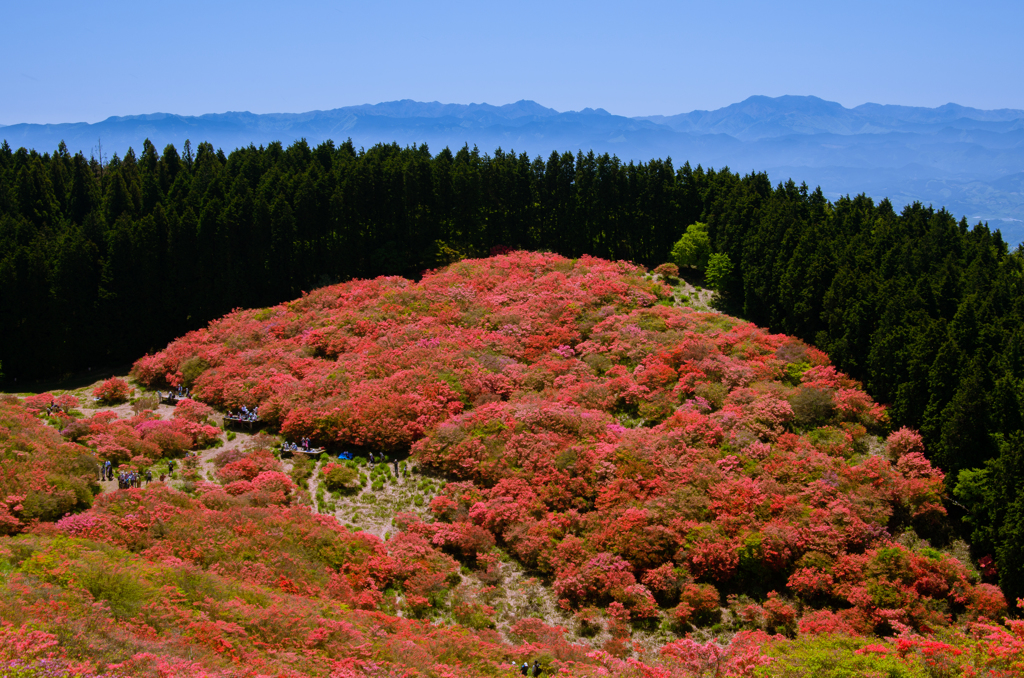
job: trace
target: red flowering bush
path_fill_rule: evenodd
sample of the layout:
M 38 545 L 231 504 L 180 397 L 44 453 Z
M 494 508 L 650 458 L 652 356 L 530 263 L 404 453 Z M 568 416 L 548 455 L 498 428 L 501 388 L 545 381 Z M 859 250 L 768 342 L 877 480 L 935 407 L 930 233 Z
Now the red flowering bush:
M 70 512 L 80 511 L 90 506 L 98 489 L 99 464 L 95 452 L 82 445 L 65 441 L 55 429 L 47 426 L 34 415 L 35 408 L 0 399 L 0 534 L 18 533 L 34 521 L 53 521 Z
M 679 270 L 678 265 L 671 263 L 664 263 L 657 266 L 652 272 L 661 276 L 674 278 L 679 276 Z
M 276 471 L 263 471 L 256 476 L 251 482 L 254 489 L 259 491 L 280 493 L 285 496 L 294 489 L 294 485 L 291 480 L 286 474 Z
M 269 450 L 257 449 L 249 452 L 237 452 L 238 458 L 223 464 L 217 472 L 218 478 L 224 482 L 228 483 L 239 480 L 252 480 L 262 473 L 267 472 L 278 472 L 282 471 L 280 462 Z
M 174 419 L 179 419 L 196 424 L 211 424 L 214 411 L 209 405 L 189 398 L 185 398 L 177 402 L 173 416 Z
M 107 403 L 114 404 L 127 401 L 133 390 L 126 381 L 116 377 L 111 378 L 103 382 L 93 390 L 93 396 Z
M 685 671 L 684 675 L 711 676 L 752 676 L 758 667 L 766 666 L 771 663 L 771 658 L 763 653 L 763 649 L 771 638 L 762 632 L 745 631 L 736 635 L 726 646 L 715 640 L 708 640 L 704 644 L 689 638 L 671 643 L 662 648 L 660 653 L 671 666 L 675 666 Z
M 172 421 L 149 420 L 141 423 L 136 427 L 136 431 L 141 435 L 142 439 L 155 444 L 160 450 L 160 456 L 171 457 L 179 457 L 192 448 L 194 444 L 192 437 L 183 431 Z

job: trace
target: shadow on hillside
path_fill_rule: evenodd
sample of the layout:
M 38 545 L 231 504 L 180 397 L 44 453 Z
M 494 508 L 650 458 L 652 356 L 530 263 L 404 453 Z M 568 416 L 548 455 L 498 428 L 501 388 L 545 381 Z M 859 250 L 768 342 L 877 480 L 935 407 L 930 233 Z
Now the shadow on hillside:
M 0 382 L 0 392 L 13 393 L 40 393 L 48 391 L 61 390 L 69 391 L 83 388 L 99 381 L 107 379 L 113 376 L 123 376 L 128 374 L 132 366 L 131 362 L 120 365 L 105 366 L 67 375 L 57 378 L 37 380 L 19 380 L 7 379 Z
M 706 287 L 704 272 L 692 267 L 681 267 L 679 277 L 687 283 L 695 287 Z

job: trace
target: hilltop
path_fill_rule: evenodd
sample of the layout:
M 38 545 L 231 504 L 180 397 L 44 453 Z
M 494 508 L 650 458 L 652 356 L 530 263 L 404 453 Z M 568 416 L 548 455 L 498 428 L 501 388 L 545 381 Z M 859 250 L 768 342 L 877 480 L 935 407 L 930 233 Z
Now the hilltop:
M 391 276 L 327 286 L 275 307 L 232 312 L 136 363 L 131 376 L 146 388 L 188 387 L 194 395 L 166 419 L 140 401 L 132 414 L 45 414 L 53 395 L 1 403 L 6 505 L 0 614 L 0 658 L 28 662 L 37 676 L 45 662 L 108 675 L 469 676 L 509 674 L 510 662 L 539 660 L 546 674 L 652 676 L 857 673 L 924 675 L 933 670 L 1010 675 L 1023 666 L 1021 623 L 1001 626 L 1008 602 L 948 531 L 943 474 L 928 462 L 918 433 L 889 427 L 886 412 L 816 348 L 723 314 L 697 309 L 668 267 L 653 275 L 629 263 L 517 252 L 428 271 L 419 282 Z M 214 411 L 257 407 L 273 433 L 356 454 L 350 463 L 327 457 L 314 465 L 278 456 L 268 435 L 230 449 L 206 451 Z M 198 448 L 169 482 L 94 495 L 88 460 L 117 454 L 126 467 L 184 453 Z M 383 534 L 369 534 L 330 515 L 377 492 L 395 505 Z M 25 515 L 28 497 L 78 499 L 44 514 Z M 400 468 L 366 466 L 368 453 L 388 453 Z

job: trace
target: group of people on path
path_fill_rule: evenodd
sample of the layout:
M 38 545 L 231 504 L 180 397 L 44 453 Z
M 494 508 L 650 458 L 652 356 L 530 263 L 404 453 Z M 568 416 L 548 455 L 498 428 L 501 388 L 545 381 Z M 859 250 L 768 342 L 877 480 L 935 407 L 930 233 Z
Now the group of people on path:
M 287 451 L 300 451 L 309 452 L 311 443 L 309 437 L 304 437 L 298 444 L 286 441 L 282 445 L 282 450 Z
M 372 466 L 377 463 L 388 464 L 388 458 L 386 453 L 382 452 L 375 456 L 373 451 L 369 451 L 369 464 Z M 395 477 L 399 476 L 399 463 L 396 457 L 392 462 Z
M 519 669 L 520 674 L 524 676 L 540 676 L 542 671 L 542 670 L 539 664 L 539 660 L 534 660 L 532 671 L 528 662 L 524 662 Z M 515 667 L 515 663 L 513 661 L 513 667 Z
M 119 489 L 141 488 L 144 482 L 148 484 L 153 481 L 153 475 L 152 470 L 148 469 L 144 471 L 119 471 L 117 474 L 118 485 Z M 106 481 L 113 481 L 115 477 L 113 466 L 111 460 L 106 460 L 100 466 L 99 479 L 101 482 Z M 173 474 L 174 464 L 174 460 L 168 460 L 168 475 Z M 159 479 L 162 482 L 166 480 L 167 475 L 161 475 Z
M 144 474 L 137 472 L 120 472 L 118 475 L 118 481 L 119 489 L 139 488 L 143 487 L 143 479 L 147 484 L 151 483 L 153 478 L 152 471 L 147 469 Z
M 117 474 L 118 485 L 119 489 L 141 488 L 144 480 L 147 484 L 152 482 L 153 478 L 152 471 L 147 469 L 145 472 L 127 471 L 119 471 Z M 114 473 L 112 462 L 108 460 L 100 466 L 100 481 L 114 481 Z M 162 475 L 161 480 L 164 479 Z
M 239 412 L 228 411 L 227 418 L 242 421 L 256 422 L 260 419 L 258 413 L 259 407 L 257 406 L 250 410 L 246 406 L 242 406 Z
M 178 386 L 176 390 L 169 391 L 166 395 L 162 394 L 161 391 L 157 390 L 157 397 L 159 401 L 167 400 L 171 400 L 175 401 L 183 399 L 190 398 L 190 389 Z

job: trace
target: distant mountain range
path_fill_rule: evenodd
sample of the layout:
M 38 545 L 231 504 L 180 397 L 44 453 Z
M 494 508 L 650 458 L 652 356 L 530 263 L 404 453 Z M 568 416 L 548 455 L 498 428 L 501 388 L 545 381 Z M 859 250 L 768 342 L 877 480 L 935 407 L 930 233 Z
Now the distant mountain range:
M 168 143 L 209 141 L 226 151 L 242 146 L 280 141 L 286 145 L 303 138 L 313 145 L 330 138 L 339 143 L 350 137 L 358 148 L 385 142 L 427 144 L 432 151 L 476 145 L 485 153 L 498 148 L 547 157 L 553 151 L 612 153 L 627 161 L 671 156 L 677 166 L 686 161 L 708 167 L 729 167 L 739 172 L 767 171 L 774 182 L 792 179 L 820 186 L 828 197 L 864 192 L 876 198 L 889 197 L 897 207 L 916 201 L 943 207 L 974 222 L 987 219 L 1014 245 L 1024 240 L 1024 109 L 982 110 L 951 104 L 935 108 L 866 104 L 851 109 L 811 96 L 756 97 L 719 109 L 668 116 L 622 117 L 599 108 L 560 112 L 526 100 L 502 106 L 424 103 L 407 100 L 295 114 L 228 113 L 187 116 L 162 113 L 108 118 L 98 123 L 22 124 L 0 127 L 0 136 L 14 146 L 52 152 L 62 139 L 71 151 L 94 152 L 101 139 L 105 154 L 124 153 L 130 145 L 138 150 L 147 137 L 161 150 Z

